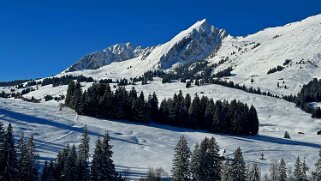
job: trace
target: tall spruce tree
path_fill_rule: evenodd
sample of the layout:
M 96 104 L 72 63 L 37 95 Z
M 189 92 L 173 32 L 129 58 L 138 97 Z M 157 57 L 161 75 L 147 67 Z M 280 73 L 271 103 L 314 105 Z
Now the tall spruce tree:
M 283 158 L 282 158 L 280 162 L 278 172 L 279 170 L 278 176 L 278 180 L 281 181 L 287 181 L 287 173 L 286 164 Z
M 242 153 L 240 146 L 239 148 L 237 148 L 233 154 L 233 156 L 231 164 L 231 176 L 233 181 L 245 181 L 246 179 L 246 169 L 245 164 Z
M 4 123 L 0 122 L 0 177 L 3 170 L 4 170 L 5 164 L 5 158 L 4 154 L 5 146 L 5 142 L 6 134 L 4 129 L 3 124 Z
M 72 101 L 75 90 L 75 83 L 74 81 L 70 81 L 69 85 L 68 86 L 67 92 L 65 100 L 65 104 L 68 106 L 72 105 L 71 104 L 71 100 Z
M 13 130 L 10 122 L 9 125 L 8 125 L 5 137 L 4 146 L 4 153 L 3 151 L 4 157 L 4 168 L 1 173 L 0 179 L 6 181 L 8 181 L 15 180 L 15 179 L 17 175 L 17 156 L 16 149 L 14 143 Z
M 86 125 L 83 129 L 82 137 L 81 142 L 79 146 L 77 164 L 77 173 L 78 179 L 76 180 L 89 180 L 90 176 L 89 159 L 89 143 L 90 139 L 88 135 L 88 130 Z
M 191 157 L 190 166 L 191 180 L 200 180 L 202 170 L 201 169 L 202 156 L 200 148 L 198 143 L 196 143 L 194 147 L 193 153 L 192 153 Z
M 211 137 L 209 140 L 207 147 L 207 151 L 205 157 L 206 166 L 205 171 L 205 176 L 206 180 L 220 180 L 221 178 L 221 159 L 222 159 L 219 154 L 220 149 L 214 137 Z
M 221 180 L 224 181 L 232 181 L 231 172 L 231 167 L 230 158 L 227 158 L 222 167 L 221 174 Z
M 101 162 L 102 162 L 103 179 L 104 180 L 114 181 L 118 180 L 118 175 L 115 169 L 115 167 L 112 159 L 112 155 L 113 153 L 111 149 L 112 149 L 112 147 L 109 142 L 110 142 L 110 137 L 108 132 L 106 132 L 103 139 L 102 144 L 102 158 Z
M 65 162 L 65 165 L 63 169 L 63 180 L 74 181 L 78 180 L 77 179 L 77 154 L 75 145 L 73 145 L 70 150 Z
M 188 179 L 190 174 L 189 173 L 189 161 L 191 154 L 190 147 L 189 149 L 187 141 L 184 136 L 181 136 L 174 150 L 175 152 L 172 164 L 172 168 L 171 173 L 172 171 L 172 177 L 174 181 L 183 181 Z
M 104 178 L 102 165 L 103 153 L 103 147 L 102 143 L 100 139 L 99 138 L 96 142 L 96 144 L 93 156 L 91 168 L 91 180 L 96 181 L 104 180 L 102 179 Z
M 302 170 L 302 164 L 300 160 L 300 157 L 297 157 L 295 165 L 294 174 L 295 177 L 297 181 L 302 181 L 304 180 L 304 176 Z
M 248 119 L 248 125 L 245 126 L 248 127 L 248 134 L 253 135 L 254 135 L 258 134 L 259 128 L 259 122 L 256 109 L 255 109 L 253 105 L 252 105 L 249 110 Z
M 313 174 L 313 179 L 316 180 L 321 180 L 321 149 L 319 152 L 319 158 L 315 164 L 315 170 Z
M 255 163 L 251 165 L 248 176 L 248 181 L 260 181 L 260 179 L 261 175 L 260 170 L 257 164 Z

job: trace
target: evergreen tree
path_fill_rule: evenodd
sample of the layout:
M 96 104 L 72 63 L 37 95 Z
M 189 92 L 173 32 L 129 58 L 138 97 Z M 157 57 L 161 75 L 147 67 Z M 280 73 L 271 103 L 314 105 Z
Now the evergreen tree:
M 231 165 L 231 176 L 233 181 L 245 181 L 246 179 L 246 171 L 245 164 L 242 153 L 240 146 L 239 149 L 238 147 L 234 153 L 233 152 L 233 157 Z
M 261 175 L 260 170 L 257 164 L 256 163 L 252 164 L 251 169 L 250 167 L 248 181 L 260 181 L 260 179 Z
M 112 147 L 109 143 L 110 141 L 110 137 L 108 132 L 106 132 L 103 139 L 102 146 L 102 158 L 101 163 L 102 161 L 102 166 L 103 180 L 107 180 L 114 181 L 118 180 L 118 175 L 116 171 L 115 172 L 115 167 L 112 159 L 112 155 L 113 153 L 111 149 L 112 149 Z
M 8 181 L 15 180 L 15 179 L 17 175 L 17 157 L 16 150 L 14 144 L 13 130 L 10 122 L 9 125 L 8 125 L 5 137 L 4 148 L 4 168 L 1 173 L 0 179 L 4 181 Z
M 95 149 L 94 151 L 92 163 L 91 168 L 91 179 L 94 181 L 99 181 L 103 179 L 102 161 L 103 153 L 102 147 L 102 143 L 100 139 L 98 139 L 96 143 Z
M 209 140 L 207 147 L 207 151 L 205 157 L 206 168 L 205 169 L 205 176 L 206 180 L 215 180 L 213 181 L 220 180 L 221 178 L 221 158 L 219 154 L 220 149 L 214 137 L 211 137 Z
M 70 181 L 74 181 L 77 180 L 77 154 L 75 145 L 73 145 L 70 150 L 65 162 L 65 165 L 63 171 L 63 176 L 64 180 Z
M 193 100 L 189 109 L 189 119 L 190 123 L 189 124 L 192 128 L 196 128 L 198 120 L 201 116 L 200 115 L 200 100 L 197 94 L 195 94 L 195 96 Z
M 285 162 L 283 158 L 282 158 L 279 165 L 279 169 L 278 169 L 279 171 L 278 176 L 278 180 L 281 181 L 287 181 L 287 171 Z
M 255 109 L 253 105 L 252 105 L 249 110 L 248 119 L 248 125 L 245 126 L 248 127 L 248 134 L 253 135 L 254 135 L 258 134 L 259 122 L 256 109 Z
M 44 165 L 41 176 L 41 181 L 47 181 L 49 169 L 48 161 L 46 160 L 44 164 Z
M 181 136 L 179 141 L 176 146 L 174 150 L 175 151 L 174 158 L 172 164 L 172 176 L 174 181 L 183 181 L 188 179 L 190 174 L 189 173 L 189 161 L 191 153 L 186 140 L 184 136 Z
M 315 173 L 314 171 L 313 175 L 314 180 L 321 180 L 321 149 L 319 152 L 319 158 L 315 164 Z
M 2 175 L 2 171 L 4 170 L 6 164 L 5 163 L 5 157 L 4 153 L 5 147 L 5 142 L 6 134 L 4 129 L 3 124 L 4 123 L 0 122 L 0 176 Z
M 270 177 L 271 181 L 278 181 L 279 171 L 279 163 L 278 165 L 277 161 L 272 161 L 270 169 Z
M 72 101 L 75 90 L 75 85 L 74 81 L 70 81 L 69 85 L 68 86 L 67 92 L 65 100 L 65 104 L 68 106 L 72 105 L 71 104 L 71 100 Z
M 90 139 L 88 135 L 88 130 L 86 125 L 83 130 L 83 132 L 81 142 L 79 146 L 78 156 L 77 163 L 77 173 L 78 179 L 76 180 L 89 180 L 90 173 L 89 162 L 89 143 Z
M 40 180 L 43 181 L 52 181 L 54 180 L 53 175 L 53 171 L 54 167 L 53 169 L 54 166 L 52 161 L 51 160 L 49 164 L 47 160 L 46 160 L 42 171 L 41 178 Z
M 295 177 L 297 181 L 302 181 L 304 180 L 304 176 L 302 170 L 302 164 L 300 160 L 300 157 L 297 157 L 295 165 L 294 174 Z
M 194 180 L 200 180 L 202 170 L 200 170 L 201 168 L 202 156 L 200 148 L 198 143 L 196 143 L 194 147 L 194 148 L 193 152 L 191 156 L 190 167 L 191 179 Z
M 305 158 L 302 164 L 302 168 L 303 180 L 308 180 L 307 172 L 309 171 L 309 167 L 307 165 L 305 161 Z
M 158 114 L 158 100 L 157 96 L 155 92 L 153 92 L 153 93 L 150 97 L 149 95 L 148 104 L 149 107 L 152 120 L 154 120 L 155 121 L 159 115 Z
M 231 172 L 231 165 L 230 160 L 228 157 L 222 167 L 221 176 L 221 180 L 224 181 L 232 181 Z

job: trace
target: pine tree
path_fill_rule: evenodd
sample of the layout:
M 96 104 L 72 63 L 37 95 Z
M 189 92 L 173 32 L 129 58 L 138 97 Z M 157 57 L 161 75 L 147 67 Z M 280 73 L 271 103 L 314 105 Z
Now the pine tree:
M 319 158 L 315 164 L 315 170 L 313 174 L 314 181 L 315 180 L 321 180 L 321 149 L 319 152 Z
M 5 142 L 6 134 L 4 129 L 3 124 L 4 123 L 0 122 L 0 177 L 2 174 L 3 169 L 4 171 L 5 163 L 5 158 L 4 154 L 5 146 Z
M 248 119 L 248 125 L 246 125 L 248 128 L 248 134 L 253 135 L 254 135 L 258 134 L 259 128 L 259 122 L 256 109 L 252 105 L 249 110 Z
M 302 170 L 302 164 L 300 160 L 300 157 L 297 157 L 295 165 L 294 174 L 295 177 L 297 181 L 302 181 L 304 180 L 303 176 L 304 177 Z
M 172 171 L 171 169 L 173 180 L 176 181 L 183 181 L 188 179 L 190 174 L 189 173 L 189 161 L 191 154 L 188 144 L 184 136 L 181 136 L 179 141 L 176 146 L 174 150 L 175 151 L 174 158 L 172 164 Z
M 88 135 L 88 130 L 86 125 L 83 130 L 83 132 L 81 142 L 79 146 L 77 164 L 77 173 L 78 179 L 76 180 L 89 180 L 90 175 L 89 160 L 89 143 L 90 139 Z
M 96 143 L 95 149 L 94 151 L 92 163 L 91 168 L 91 179 L 94 181 L 98 181 L 103 180 L 104 177 L 102 167 L 103 151 L 102 146 L 103 148 L 102 143 L 100 139 L 98 139 Z
M 48 181 L 47 177 L 48 179 L 49 167 L 47 159 L 44 164 L 44 165 L 41 176 L 41 181 Z
M 196 143 L 194 147 L 194 148 L 193 152 L 191 156 L 190 167 L 191 179 L 194 180 L 200 180 L 202 170 L 201 169 L 202 156 L 200 148 L 198 143 Z
M 260 179 L 261 175 L 260 170 L 257 164 L 255 163 L 251 165 L 248 176 L 248 181 L 260 181 Z
M 69 85 L 68 86 L 67 92 L 65 100 L 65 104 L 68 106 L 72 105 L 71 104 L 72 99 L 75 91 L 75 85 L 74 81 L 70 81 Z
M 227 158 L 225 162 L 222 167 L 221 176 L 221 180 L 224 181 L 232 181 L 231 172 L 231 167 L 230 158 Z
M 20 138 L 19 140 L 17 156 L 18 156 L 17 162 L 18 174 L 17 176 L 18 180 L 24 180 L 24 178 L 28 179 L 29 181 L 28 168 L 29 164 L 28 163 L 28 155 L 27 157 L 28 152 L 27 147 L 25 141 L 24 134 L 22 133 Z
M 241 149 L 240 147 L 236 149 L 236 150 L 233 154 L 234 157 L 233 157 L 231 165 L 231 176 L 233 181 L 245 181 L 246 179 L 246 169 L 245 164 L 242 153 Z
M 271 181 L 278 181 L 279 171 L 279 164 L 275 161 L 274 160 L 271 164 L 270 171 L 270 175 Z
M 115 167 L 112 159 L 112 155 L 113 153 L 111 149 L 112 149 L 112 147 L 109 143 L 110 141 L 110 137 L 108 132 L 106 132 L 103 139 L 102 146 L 102 158 L 101 163 L 102 161 L 102 166 L 103 180 L 115 181 L 118 180 L 118 175 L 116 171 L 115 172 Z
M 283 158 L 282 158 L 280 162 L 278 172 L 279 170 L 278 176 L 278 180 L 281 181 L 287 181 L 287 171 L 285 162 Z
M 65 162 L 65 165 L 63 171 L 63 176 L 64 180 L 72 181 L 76 181 L 77 179 L 77 154 L 75 145 L 73 145 L 70 150 Z
M 206 180 L 220 180 L 221 178 L 221 158 L 219 154 L 220 149 L 214 137 L 211 137 L 209 140 L 207 147 L 207 152 L 205 156 L 206 167 L 205 170 L 205 176 Z
M 15 179 L 17 175 L 17 163 L 16 150 L 14 144 L 13 130 L 10 122 L 9 125 L 8 125 L 5 137 L 4 148 L 4 162 L 5 160 L 4 169 L 1 173 L 0 179 L 4 181 L 8 181 L 15 180 Z
M 307 172 L 309 171 L 309 167 L 307 165 L 305 161 L 305 158 L 302 164 L 302 168 L 303 180 L 308 180 Z

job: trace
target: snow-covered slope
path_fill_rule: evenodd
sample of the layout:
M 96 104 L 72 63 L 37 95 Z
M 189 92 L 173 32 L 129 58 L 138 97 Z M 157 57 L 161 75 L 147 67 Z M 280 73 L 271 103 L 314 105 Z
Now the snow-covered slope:
M 117 44 L 109 47 L 100 51 L 97 51 L 90 54 L 82 58 L 76 63 L 66 70 L 67 72 L 70 71 L 74 71 L 86 69 L 96 69 L 105 65 L 107 65 L 113 62 L 117 62 L 126 60 L 134 58 L 144 54 L 149 49 L 143 49 L 143 48 L 139 46 L 135 46 L 129 43 L 125 43 L 127 44 Z
M 115 45 L 101 51 L 98 51 L 88 55 L 83 58 L 62 73 L 73 72 L 78 70 L 95 69 L 102 67 L 99 71 L 90 71 L 96 74 L 103 71 L 107 73 L 109 69 L 105 70 L 103 66 L 110 67 L 109 65 L 113 63 L 118 67 L 126 68 L 135 66 L 135 67 L 139 67 L 140 71 L 133 69 L 127 72 L 132 75 L 139 76 L 149 70 L 162 68 L 167 69 L 178 63 L 187 63 L 202 60 L 209 56 L 217 49 L 220 47 L 221 41 L 228 35 L 225 31 L 209 25 L 205 19 L 197 22 L 188 29 L 181 32 L 172 39 L 164 44 L 144 49 L 140 47 L 135 47 L 128 43 L 128 44 Z M 122 76 L 129 77 L 126 73 Z
M 99 53 L 88 56 L 98 57 L 100 58 L 84 58 L 81 64 L 77 64 L 71 67 L 80 67 L 74 70 L 83 70 L 66 73 L 77 75 L 81 74 L 98 78 L 125 78 L 139 76 L 149 70 L 160 69 L 168 69 L 177 64 L 191 62 L 205 59 L 212 63 L 217 63 L 222 59 L 228 60 L 218 67 L 215 72 L 225 69 L 229 67 L 233 67 L 235 76 L 229 78 L 238 83 L 261 88 L 276 94 L 296 94 L 299 90 L 301 86 L 309 81 L 314 77 L 321 78 L 320 64 L 321 56 L 321 15 L 316 15 L 301 21 L 274 28 L 268 28 L 257 33 L 243 37 L 234 37 L 229 35 L 223 30 L 217 29 L 210 25 L 204 20 L 196 22 L 193 26 L 182 32 L 166 43 L 148 49 L 132 48 L 136 53 L 128 53 L 136 56 L 125 56 L 120 53 L 120 59 L 107 59 Z M 284 70 L 267 75 L 267 71 L 279 65 L 284 67 Z M 99 64 L 95 68 L 106 65 L 96 70 L 84 70 L 92 68 L 94 64 Z M 287 65 L 283 65 L 286 60 L 291 60 Z M 86 64 L 87 60 L 91 60 L 89 64 Z M 279 82 L 280 88 L 276 87 Z M 59 75 L 65 75 L 65 72 Z
M 298 22 L 292 23 L 279 27 L 265 29 L 255 34 L 244 37 L 231 37 L 224 39 L 221 47 L 215 56 L 208 60 L 212 62 L 217 62 L 228 57 L 229 61 L 219 67 L 218 71 L 231 66 L 235 69 L 233 72 L 236 76 L 230 78 L 236 82 L 253 86 L 262 88 L 271 92 L 278 94 L 294 94 L 298 92 L 301 86 L 316 77 L 321 78 L 320 64 L 321 58 L 321 15 L 317 15 Z M 284 70 L 267 75 L 268 70 L 278 66 L 284 66 Z M 289 64 L 283 65 L 286 59 L 291 60 Z M 277 88 L 277 81 L 280 85 L 280 88 Z M 252 85 L 250 81 L 253 78 L 254 82 Z M 287 89 L 283 89 L 286 84 Z
M 169 97 L 181 90 L 185 93 L 193 94 L 204 92 L 204 94 L 217 100 L 222 99 L 232 100 L 236 98 L 243 102 L 256 107 L 260 121 L 260 135 L 254 136 L 239 137 L 237 136 L 207 133 L 201 130 L 191 130 L 155 124 L 147 125 L 136 124 L 120 121 L 115 121 L 105 120 L 83 116 L 78 116 L 72 111 L 66 108 L 61 111 L 58 110 L 58 104 L 54 102 L 46 102 L 37 104 L 25 102 L 20 100 L 0 99 L 0 121 L 6 123 L 10 122 L 13 124 L 15 135 L 20 135 L 23 131 L 27 137 L 33 134 L 36 141 L 37 148 L 42 159 L 47 159 L 54 158 L 59 150 L 66 144 L 79 144 L 81 137 L 81 128 L 85 123 L 89 129 L 91 140 L 91 155 L 92 155 L 96 139 L 104 134 L 105 129 L 110 131 L 114 154 L 113 158 L 118 169 L 123 171 L 127 169 L 134 175 L 139 176 L 146 172 L 149 167 L 162 167 L 168 172 L 170 172 L 174 146 L 175 146 L 180 136 L 185 135 L 192 149 L 195 142 L 199 142 L 206 136 L 214 136 L 217 140 L 223 154 L 223 149 L 227 150 L 224 156 L 230 156 L 235 149 L 240 146 L 243 150 L 246 163 L 258 163 L 261 168 L 264 175 L 268 170 L 272 161 L 284 158 L 288 167 L 294 167 L 295 160 L 297 156 L 304 157 L 312 170 L 318 157 L 318 152 L 321 147 L 321 140 L 316 132 L 320 130 L 321 121 L 316 119 L 312 119 L 310 115 L 295 107 L 295 105 L 284 100 L 253 94 L 243 92 L 243 91 L 216 85 L 194 87 L 187 89 L 184 83 L 162 84 L 160 80 L 156 80 L 149 84 L 142 86 L 136 86 L 137 91 L 144 91 L 145 95 L 155 91 L 161 101 L 164 97 Z M 283 135 L 286 130 L 290 133 L 291 140 L 283 139 Z M 260 155 L 263 151 L 266 160 L 260 160 Z M 304 135 L 297 134 L 304 131 Z M 53 91 L 59 91 L 57 87 Z M 48 88 L 47 94 L 51 93 Z

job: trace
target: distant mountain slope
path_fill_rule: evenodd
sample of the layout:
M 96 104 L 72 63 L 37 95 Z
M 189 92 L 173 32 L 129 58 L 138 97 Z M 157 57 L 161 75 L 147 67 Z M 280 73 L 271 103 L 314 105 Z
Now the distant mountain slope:
M 231 77 L 232 80 L 239 83 L 262 88 L 278 94 L 284 94 L 297 93 L 302 85 L 306 83 L 315 77 L 321 78 L 320 64 L 321 58 L 321 15 L 317 15 L 298 22 L 288 24 L 281 27 L 269 28 L 261 31 L 255 34 L 244 37 L 229 37 L 223 40 L 222 45 L 216 55 L 208 60 L 213 63 L 228 58 L 228 61 L 221 65 L 216 71 L 222 70 L 228 67 L 233 67 L 235 76 Z M 281 65 L 285 69 L 270 74 L 266 74 L 269 70 Z M 279 82 L 279 88 L 276 86 Z M 253 78 L 253 83 L 250 82 Z
M 196 22 L 193 26 L 182 32 L 166 43 L 158 46 L 145 49 L 139 46 L 134 46 L 130 43 L 124 44 L 117 44 L 100 51 L 94 52 L 82 58 L 76 63 L 69 68 L 68 68 L 66 72 L 71 72 L 79 70 L 92 69 L 96 69 L 114 62 L 119 62 L 128 60 L 139 57 L 139 59 L 147 61 L 161 68 L 168 68 L 177 63 L 187 63 L 204 59 L 212 53 L 215 49 L 219 47 L 222 39 L 228 35 L 224 30 L 218 29 L 209 25 L 205 19 L 204 20 Z

